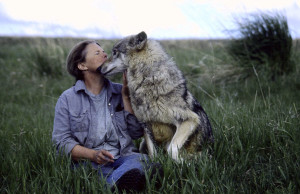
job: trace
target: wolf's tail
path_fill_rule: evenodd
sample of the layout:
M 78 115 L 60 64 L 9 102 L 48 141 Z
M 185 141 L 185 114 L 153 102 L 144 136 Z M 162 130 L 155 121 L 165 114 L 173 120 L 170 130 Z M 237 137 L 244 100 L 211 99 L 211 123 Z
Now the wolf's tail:
M 199 102 L 197 102 L 194 98 L 193 103 L 193 111 L 197 114 L 199 115 L 200 123 L 199 130 L 202 132 L 203 136 L 203 140 L 205 143 L 212 144 L 214 143 L 214 138 L 212 129 L 211 124 L 208 117 L 206 113 L 202 107 Z

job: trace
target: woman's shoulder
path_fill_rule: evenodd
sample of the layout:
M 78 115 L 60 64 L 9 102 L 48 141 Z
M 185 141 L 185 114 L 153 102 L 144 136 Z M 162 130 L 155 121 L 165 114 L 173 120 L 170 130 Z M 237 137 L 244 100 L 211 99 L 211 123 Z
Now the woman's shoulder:
M 121 93 L 122 88 L 122 84 L 113 82 L 109 80 L 107 80 L 108 84 L 108 87 L 110 87 L 113 93 Z
M 84 91 L 85 89 L 85 85 L 83 81 L 81 80 L 77 80 L 75 84 L 71 87 L 62 92 L 61 96 L 67 96 L 65 97 L 73 96 L 71 97 L 75 96 L 81 92 L 79 91 Z
M 61 93 L 61 97 L 65 97 L 72 96 L 75 94 L 75 86 L 73 86 L 67 89 Z
M 112 82 L 112 84 L 115 90 L 120 91 L 122 90 L 122 84 L 118 83 L 116 83 Z
M 57 104 L 61 106 L 62 107 L 72 107 L 80 104 L 82 100 L 83 96 L 82 92 L 76 92 L 76 90 L 75 86 L 73 86 L 69 88 L 62 92 L 58 99 Z
M 80 95 L 76 92 L 75 85 L 71 87 L 62 92 L 59 98 L 59 100 L 68 101 L 72 99 L 76 98 L 76 96 L 80 97 L 77 95 Z

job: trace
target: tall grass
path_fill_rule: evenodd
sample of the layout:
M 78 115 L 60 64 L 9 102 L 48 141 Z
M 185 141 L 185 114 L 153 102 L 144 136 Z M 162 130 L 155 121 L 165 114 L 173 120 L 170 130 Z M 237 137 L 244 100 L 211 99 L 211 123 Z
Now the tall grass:
M 285 74 L 290 72 L 293 70 L 294 64 L 291 59 L 292 51 L 292 39 L 286 17 L 277 13 L 256 13 L 243 18 L 239 18 L 236 22 L 238 26 L 238 33 L 240 38 L 232 40 L 228 48 L 230 54 L 237 59 L 240 60 L 238 64 L 242 66 L 255 66 L 256 69 L 263 70 L 267 73 L 274 79 L 276 76 Z
M 163 44 L 168 52 L 175 60 L 187 79 L 189 89 L 202 105 L 209 116 L 212 124 L 215 137 L 214 154 L 211 159 L 204 153 L 198 159 L 179 164 L 160 152 L 154 160 L 163 164 L 164 176 L 161 189 L 156 189 L 153 180 L 148 180 L 145 193 L 297 193 L 300 188 L 300 175 L 299 171 L 300 147 L 299 93 L 300 87 L 299 63 L 295 66 L 295 71 L 287 76 L 283 76 L 270 83 L 262 72 L 257 72 L 256 76 L 243 82 L 231 81 L 222 82 L 218 80 L 233 78 L 228 69 L 235 71 L 231 57 L 225 54 L 226 41 L 164 41 Z M 74 170 L 70 169 L 71 159 L 56 157 L 51 141 L 51 137 L 55 104 L 60 94 L 74 84 L 74 79 L 66 74 L 64 68 L 64 62 L 67 52 L 80 39 L 42 39 L 0 38 L 0 64 L 2 68 L 0 75 L 1 84 L 0 103 L 0 193 L 110 193 L 105 187 L 104 183 L 90 166 L 84 167 Z M 104 49 L 109 51 L 113 42 L 109 40 L 98 40 Z M 300 58 L 300 47 L 294 46 L 294 61 Z M 42 69 L 39 65 L 47 66 L 52 70 Z

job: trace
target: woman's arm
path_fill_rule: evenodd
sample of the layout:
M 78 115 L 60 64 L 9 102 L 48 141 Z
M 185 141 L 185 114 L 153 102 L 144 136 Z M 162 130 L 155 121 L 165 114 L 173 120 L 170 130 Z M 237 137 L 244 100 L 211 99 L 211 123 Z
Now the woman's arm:
M 70 125 L 69 118 L 70 117 L 68 109 L 66 95 L 62 94 L 59 98 L 56 104 L 55 111 L 54 122 L 52 136 L 52 141 L 54 145 L 55 145 L 57 150 L 60 154 L 64 154 L 69 155 L 74 146 L 75 146 L 80 143 L 76 141 L 75 140 L 70 129 Z
M 130 96 L 128 86 L 126 74 L 126 70 L 123 74 L 123 80 L 122 93 L 122 97 L 124 106 L 124 110 L 125 110 L 130 113 L 133 114 L 134 114 L 134 112 L 132 108 L 130 100 Z
M 99 164 L 104 164 L 108 162 L 114 162 L 113 157 L 108 151 L 104 150 L 95 150 L 91 149 L 78 145 L 77 145 L 72 149 L 71 154 L 72 159 L 78 161 L 81 159 L 88 159 L 95 162 Z
M 79 145 L 76 145 L 71 151 L 71 156 L 73 160 L 79 161 L 81 159 L 86 159 L 93 160 L 94 156 L 94 155 L 96 151 Z
M 122 96 L 124 107 L 125 113 L 124 111 L 124 116 L 127 124 L 127 128 L 128 132 L 132 139 L 137 139 L 143 136 L 144 135 L 144 131 L 143 127 L 134 114 L 134 112 L 132 108 L 130 100 L 130 96 L 128 86 L 126 74 L 126 70 L 123 74 L 123 79 Z

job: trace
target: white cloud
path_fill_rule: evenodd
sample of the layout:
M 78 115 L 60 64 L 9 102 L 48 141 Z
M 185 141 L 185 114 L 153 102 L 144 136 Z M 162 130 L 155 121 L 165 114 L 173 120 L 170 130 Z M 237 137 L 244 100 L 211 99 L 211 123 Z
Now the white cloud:
M 300 10 L 299 5 L 299 1 L 293 0 L 263 0 L 259 1 L 223 0 L 123 0 L 86 0 L 82 1 L 66 0 L 0 0 L 0 4 L 9 18 L 16 21 L 20 28 L 26 27 L 19 22 L 29 22 L 32 24 L 27 26 L 25 31 L 34 35 L 38 34 L 43 35 L 42 33 L 55 34 L 55 30 L 60 35 L 64 33 L 64 27 L 66 35 L 91 36 L 100 37 L 125 36 L 145 30 L 150 37 L 159 38 L 193 37 L 206 38 L 223 37 L 227 35 L 222 32 L 231 28 L 234 14 L 238 16 L 246 12 L 251 12 L 259 10 L 280 10 L 287 14 L 291 28 L 298 29 Z M 62 28 L 55 27 L 52 32 L 43 32 L 40 23 L 50 27 L 46 29 L 51 31 L 50 26 L 60 26 Z M 0 31 L 13 29 L 12 24 L 0 24 L 3 28 Z M 294 29 L 296 35 L 300 36 L 300 32 Z M 5 25 L 11 26 L 8 29 Z M 33 25 L 37 23 L 37 28 Z M 86 33 L 81 35 L 80 33 Z
M 175 3 L 170 0 L 162 1 L 157 0 L 147 1 L 131 0 L 121 1 L 113 0 L 112 3 L 115 21 L 118 27 L 120 34 L 123 36 L 134 33 L 136 33 L 142 30 L 146 31 L 151 32 L 157 29 L 166 30 L 175 28 L 179 26 L 185 25 L 187 21 L 184 19 L 184 15 L 181 11 L 176 5 L 176 0 Z
M 51 0 L 47 1 L 37 0 L 28 0 L 24 1 L 16 0 L 6 0 L 5 5 L 6 11 L 10 17 L 16 20 L 23 21 L 37 22 L 52 23 L 63 25 L 69 25 L 73 26 L 77 28 L 83 28 L 89 26 L 94 23 L 98 23 L 101 19 L 104 26 L 108 24 L 104 18 L 109 18 L 110 15 L 107 15 L 104 10 L 99 11 L 95 5 L 93 0 L 78 1 L 64 0 Z

